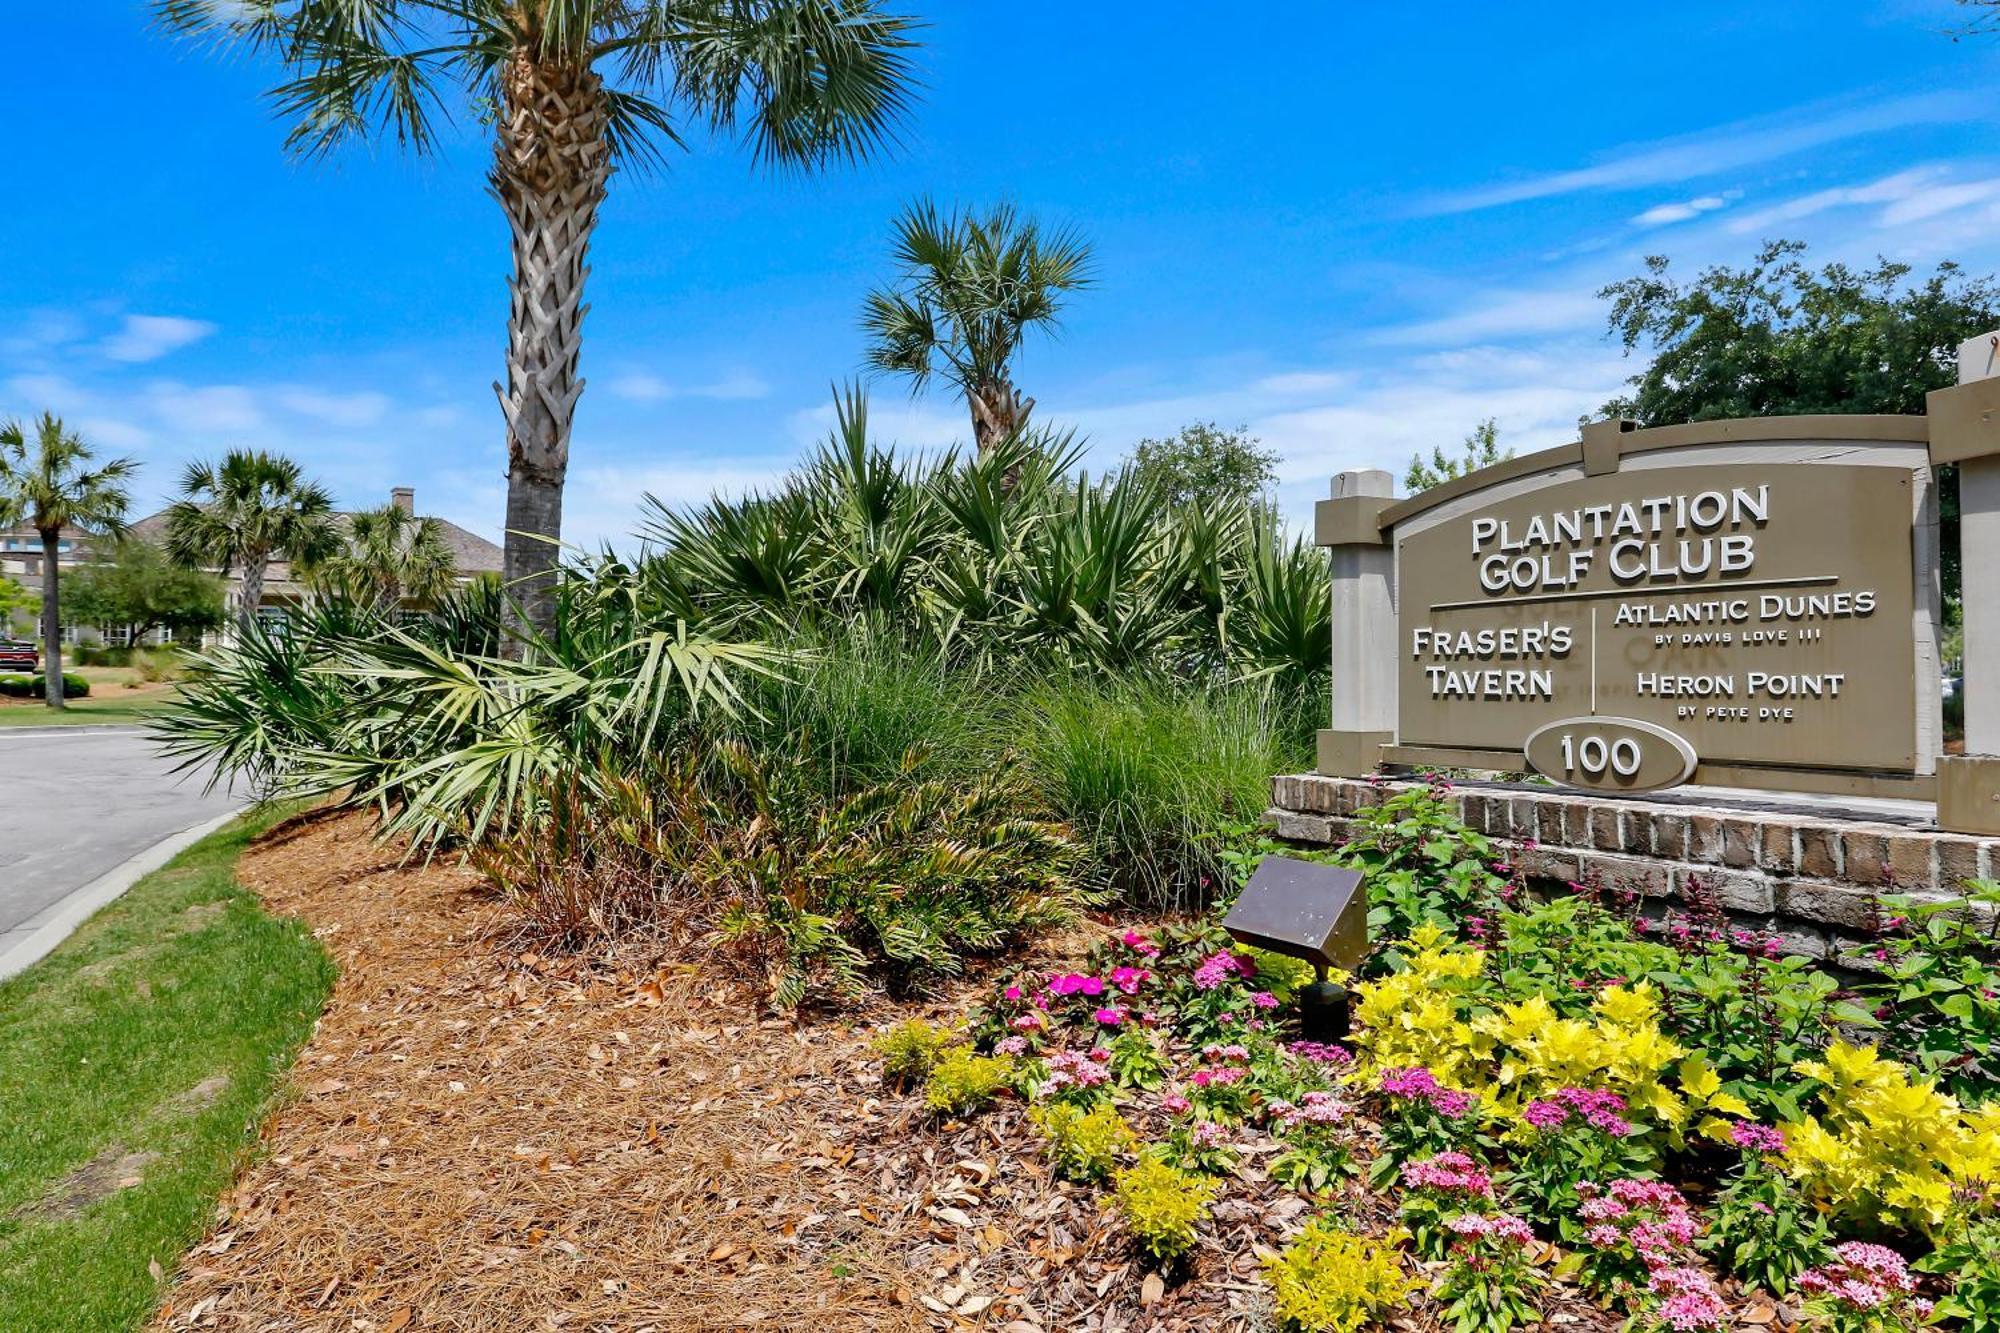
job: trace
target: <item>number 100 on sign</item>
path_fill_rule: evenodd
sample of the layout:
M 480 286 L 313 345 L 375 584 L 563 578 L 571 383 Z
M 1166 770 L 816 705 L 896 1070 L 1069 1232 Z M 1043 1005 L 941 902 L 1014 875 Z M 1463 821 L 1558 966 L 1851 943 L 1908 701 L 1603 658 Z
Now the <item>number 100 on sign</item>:
M 1563 785 L 1589 790 L 1634 792 L 1660 789 L 1682 783 L 1691 776 L 1698 760 L 1689 742 L 1663 727 L 1637 719 L 1591 716 L 1559 720 L 1537 729 L 1527 739 L 1523 752 L 1530 769 Z

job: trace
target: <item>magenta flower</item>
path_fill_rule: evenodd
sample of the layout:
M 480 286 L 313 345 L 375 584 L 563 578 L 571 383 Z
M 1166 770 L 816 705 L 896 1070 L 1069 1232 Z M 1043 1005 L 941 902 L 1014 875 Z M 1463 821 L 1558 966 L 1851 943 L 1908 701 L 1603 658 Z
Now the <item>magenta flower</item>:
M 1252 1005 L 1256 1008 L 1266 1010 L 1274 1009 L 1279 1007 L 1279 1002 L 1275 996 L 1269 992 L 1255 992 L 1250 996 Z
M 1731 1126 L 1731 1137 L 1734 1144 L 1740 1148 L 1763 1153 L 1783 1153 L 1787 1147 L 1783 1132 L 1775 1127 L 1748 1122 L 1737 1122 Z
M 1094 1019 L 1098 1024 L 1109 1027 L 1115 1027 L 1120 1025 L 1126 1016 L 1126 1011 L 1116 1007 L 1104 1007 L 1096 1010 L 1093 1015 Z

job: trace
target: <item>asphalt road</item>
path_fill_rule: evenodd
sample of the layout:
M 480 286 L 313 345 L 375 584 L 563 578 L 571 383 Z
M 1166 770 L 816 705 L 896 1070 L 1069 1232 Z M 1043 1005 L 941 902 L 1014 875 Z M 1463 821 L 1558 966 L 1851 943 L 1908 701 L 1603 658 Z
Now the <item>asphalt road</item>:
M 170 762 L 155 753 L 153 742 L 136 729 L 101 730 L 72 728 L 46 731 L 0 731 L 0 952 L 48 917 L 66 896 L 171 835 L 216 818 L 244 801 L 222 789 L 204 796 L 200 776 L 175 776 Z

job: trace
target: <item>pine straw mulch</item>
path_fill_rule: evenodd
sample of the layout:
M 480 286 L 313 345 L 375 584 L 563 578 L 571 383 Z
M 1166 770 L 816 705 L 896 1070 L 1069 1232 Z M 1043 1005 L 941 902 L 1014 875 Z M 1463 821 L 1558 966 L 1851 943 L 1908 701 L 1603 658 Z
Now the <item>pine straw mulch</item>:
M 262 1153 L 220 1204 L 212 1231 L 184 1260 L 156 1329 L 531 1330 L 914 1329 L 1241 1331 L 1271 1326 L 1256 1257 L 1302 1224 L 1306 1202 L 1266 1183 L 1253 1158 L 1220 1203 L 1194 1260 L 1166 1281 L 1139 1262 L 1097 1198 L 1046 1173 L 1017 1104 L 964 1123 L 935 1124 L 914 1097 L 884 1089 L 862 1021 L 773 1018 L 740 981 L 646 956 L 546 959 L 497 944 L 506 919 L 466 869 L 402 864 L 358 815 L 297 819 L 266 836 L 244 856 L 239 874 L 277 912 L 303 916 L 341 966 L 334 996 L 295 1073 L 295 1094 L 264 1128 Z M 1606 1314 L 1566 1294 L 1548 1305 L 1549 1323 L 1593 1331 L 1614 1326 Z M 957 1015 L 983 986 L 970 980 L 936 1004 L 936 1017 Z M 1385 1205 L 1356 1190 L 1347 1211 L 1360 1222 Z M 1434 1310 L 1398 1322 L 1409 1329 L 1436 1330 Z M 912 1012 L 887 1008 L 858 1018 L 886 1021 Z

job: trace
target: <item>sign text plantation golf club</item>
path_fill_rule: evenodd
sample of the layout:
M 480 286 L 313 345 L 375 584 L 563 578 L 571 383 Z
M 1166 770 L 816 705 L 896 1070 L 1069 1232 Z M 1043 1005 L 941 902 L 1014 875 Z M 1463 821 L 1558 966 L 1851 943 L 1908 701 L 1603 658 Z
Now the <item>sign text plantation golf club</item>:
M 1887 469 L 1819 464 L 1741 464 L 1632 470 L 1562 482 L 1439 522 L 1401 541 L 1398 554 L 1400 743 L 1523 750 L 1531 768 L 1570 785 L 1636 790 L 1685 782 L 1699 762 L 1909 771 L 1915 759 L 1909 475 Z

